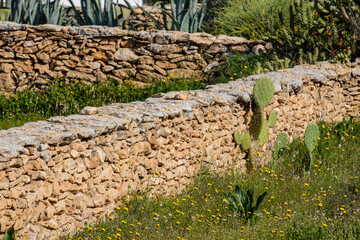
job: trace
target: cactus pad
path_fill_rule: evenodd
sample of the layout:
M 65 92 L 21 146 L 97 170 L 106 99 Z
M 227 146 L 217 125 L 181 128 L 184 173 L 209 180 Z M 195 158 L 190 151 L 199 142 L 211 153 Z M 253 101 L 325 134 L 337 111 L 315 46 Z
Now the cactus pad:
M 254 139 L 258 140 L 259 138 L 260 132 L 267 126 L 267 122 L 266 122 L 260 109 L 256 109 L 258 110 L 255 110 L 251 119 L 249 129 L 250 133 L 253 137 Z
M 259 134 L 258 140 L 260 144 L 265 144 L 268 140 L 268 131 L 267 124 L 263 124 L 261 130 Z
M 238 132 L 240 131 L 235 131 L 234 134 L 235 143 L 238 145 L 241 145 L 242 137 L 242 135 Z
M 245 133 L 242 137 L 241 145 L 243 149 L 244 150 L 249 150 L 251 147 L 251 137 L 249 133 Z
M 272 81 L 269 78 L 263 77 L 264 78 L 260 78 L 256 83 L 254 87 L 253 92 L 254 99 L 258 107 L 259 107 L 262 109 L 267 105 L 269 104 L 274 95 L 274 85 Z
M 310 153 L 315 149 L 317 142 L 318 139 L 320 134 L 318 126 L 315 124 L 312 124 L 308 125 L 305 131 L 305 144 L 307 148 Z
M 268 127 L 273 128 L 275 125 L 277 121 L 277 115 L 275 111 L 273 110 L 272 110 L 269 115 L 268 123 Z

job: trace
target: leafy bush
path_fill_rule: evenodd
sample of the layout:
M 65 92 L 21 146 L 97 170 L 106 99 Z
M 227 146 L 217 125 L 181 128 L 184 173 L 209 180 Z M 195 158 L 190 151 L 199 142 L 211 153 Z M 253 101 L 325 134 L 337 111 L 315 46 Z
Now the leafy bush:
M 279 20 L 278 16 L 280 12 L 285 16 L 289 16 L 289 6 L 292 1 L 286 0 L 228 0 L 226 5 L 214 11 L 216 15 L 213 21 L 214 25 L 213 24 L 212 34 L 223 34 L 233 36 L 241 36 L 250 40 L 257 39 L 262 39 L 267 36 L 275 34 L 284 23 Z M 289 18 L 284 17 L 287 22 Z
M 332 42 L 329 45 L 328 51 L 335 60 L 345 58 L 344 54 L 346 54 L 348 58 L 354 59 L 359 53 L 358 42 L 358 36 L 360 33 L 360 28 L 357 27 L 360 19 L 360 3 L 352 0 L 341 1 L 327 0 L 314 0 L 314 4 L 316 13 L 315 14 L 319 22 L 322 22 L 325 27 L 319 28 L 318 33 L 324 32 Z
M 280 58 L 287 58 L 296 63 L 301 64 L 306 62 L 311 63 L 321 60 L 330 59 L 337 61 L 345 61 L 355 57 L 350 55 L 356 51 L 357 38 L 350 24 L 343 19 L 341 13 L 334 14 L 334 7 L 329 5 L 330 0 L 294 0 L 288 1 L 278 0 L 274 1 L 266 0 L 257 0 L 257 4 L 253 4 L 253 1 L 241 1 L 229 0 L 229 4 L 219 9 L 214 21 L 212 34 L 223 34 L 244 37 L 248 39 L 261 39 L 272 42 L 274 49 L 274 53 Z

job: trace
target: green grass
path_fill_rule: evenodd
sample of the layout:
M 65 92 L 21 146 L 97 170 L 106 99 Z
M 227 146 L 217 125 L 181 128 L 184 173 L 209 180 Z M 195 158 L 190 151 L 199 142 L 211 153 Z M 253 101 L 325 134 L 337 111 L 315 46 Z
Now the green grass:
M 124 198 L 122 203 L 106 221 L 102 221 L 97 225 L 87 226 L 72 237 L 68 236 L 60 239 L 241 239 L 360 239 L 360 205 L 359 201 L 360 179 L 360 158 L 359 154 L 360 138 L 360 124 L 351 120 L 336 124 L 320 123 L 321 135 L 317 147 L 313 153 L 315 162 L 313 167 L 305 173 L 301 164 L 305 149 L 302 139 L 296 139 L 276 162 L 266 166 L 257 166 L 246 174 L 241 174 L 230 168 L 222 173 L 209 173 L 205 171 L 201 174 L 179 195 L 158 196 L 154 199 L 149 198 L 146 193 L 130 193 Z M 256 214 L 263 213 L 266 217 L 259 217 L 252 221 L 247 221 L 232 212 L 224 202 L 224 193 L 234 190 L 237 183 L 246 189 L 255 186 L 255 198 L 265 191 L 269 192 L 265 201 Z
M 253 74 L 258 70 L 258 64 L 265 66 L 265 63 L 269 61 L 270 57 L 266 55 L 259 56 L 253 55 L 243 55 L 237 54 L 227 60 L 225 64 L 206 78 L 202 79 L 197 79 L 193 78 L 185 80 L 181 79 L 173 80 L 154 81 L 151 85 L 143 88 L 139 88 L 129 84 L 118 85 L 116 81 L 97 82 L 90 84 L 84 84 L 79 81 L 67 82 L 61 79 L 57 80 L 50 86 L 44 90 L 26 90 L 22 92 L 16 92 L 14 96 L 8 99 L 0 95 L 0 130 L 23 125 L 23 123 L 47 119 L 53 116 L 65 116 L 78 113 L 86 106 L 95 106 L 97 107 L 117 102 L 125 103 L 135 101 L 142 101 L 156 93 L 173 91 L 201 89 L 210 84 L 223 83 Z

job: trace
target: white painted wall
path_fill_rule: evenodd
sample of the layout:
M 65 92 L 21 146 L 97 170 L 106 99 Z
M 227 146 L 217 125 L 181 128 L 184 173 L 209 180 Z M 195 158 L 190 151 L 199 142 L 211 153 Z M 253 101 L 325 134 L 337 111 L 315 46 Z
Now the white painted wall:
M 129 3 L 133 6 L 137 6 L 137 4 L 140 6 L 144 5 L 143 4 L 143 0 L 128 0 Z M 60 3 L 60 4 L 64 4 L 64 6 L 71 6 L 70 2 L 67 0 L 61 0 Z M 122 0 L 113 0 L 114 3 L 124 4 L 125 6 L 125 2 Z M 80 6 L 80 2 L 82 1 L 79 0 L 73 0 L 74 4 L 79 7 Z M 104 3 L 104 0 L 101 0 L 102 4 Z

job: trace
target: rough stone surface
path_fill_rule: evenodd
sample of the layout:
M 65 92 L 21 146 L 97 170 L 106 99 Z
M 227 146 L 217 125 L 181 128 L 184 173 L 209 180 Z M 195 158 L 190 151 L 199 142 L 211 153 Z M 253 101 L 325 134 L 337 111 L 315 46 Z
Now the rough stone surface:
M 97 108 L 88 106 L 79 114 L 66 117 L 54 117 L 44 121 L 28 123 L 21 127 L 0 131 L 0 221 L 3 231 L 16 222 L 17 237 L 33 240 L 53 239 L 65 229 L 72 233 L 86 222 L 91 223 L 108 214 L 121 202 L 121 197 L 127 194 L 129 188 L 135 191 L 141 191 L 145 186 L 151 189 L 150 194 L 171 194 L 182 190 L 204 163 L 213 171 L 221 171 L 231 166 L 241 171 L 245 169 L 244 153 L 235 145 L 232 135 L 235 130 L 246 130 L 252 113 L 248 111 L 252 96 L 252 90 L 257 79 L 265 76 L 270 78 L 275 86 L 275 95 L 270 104 L 265 109 L 266 115 L 274 108 L 278 115 L 278 121 L 275 128 L 271 129 L 268 143 L 263 146 L 257 164 L 265 163 L 268 158 L 262 157 L 271 152 L 275 137 L 281 132 L 285 132 L 290 138 L 303 135 L 307 124 L 319 121 L 340 121 L 344 118 L 359 117 L 360 96 L 359 75 L 359 65 L 350 66 L 321 62 L 314 65 L 303 65 L 290 69 L 256 75 L 224 84 L 208 86 L 204 90 L 173 92 L 158 94 L 143 102 L 119 103 Z

